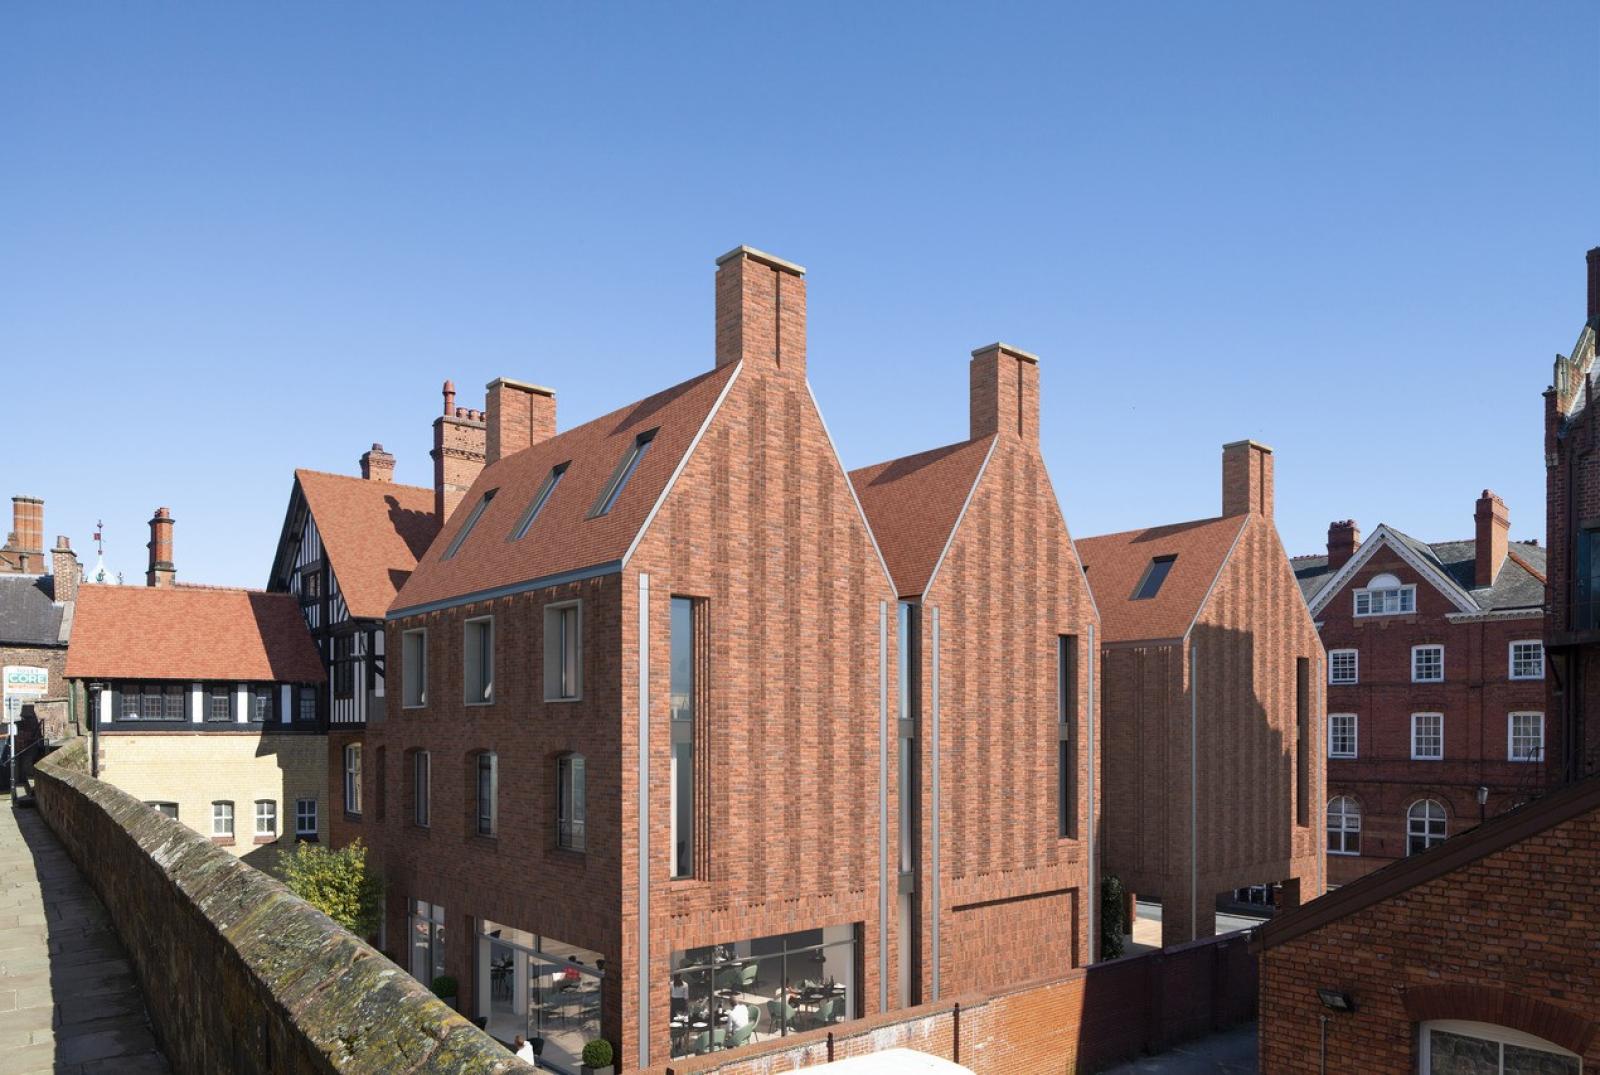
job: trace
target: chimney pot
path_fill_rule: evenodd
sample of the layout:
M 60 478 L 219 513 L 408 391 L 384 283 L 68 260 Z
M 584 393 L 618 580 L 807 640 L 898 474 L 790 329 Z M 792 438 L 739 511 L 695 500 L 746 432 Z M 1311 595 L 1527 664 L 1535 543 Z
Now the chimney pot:
M 969 430 L 971 439 L 1002 433 L 1018 436 L 1036 445 L 1039 439 L 1038 356 L 1007 344 L 997 342 L 972 351 L 969 369 Z
M 147 573 L 147 586 L 160 588 L 173 586 L 175 578 L 175 568 L 173 558 L 173 534 L 174 522 L 168 508 L 164 506 L 157 509 L 150 521 L 149 562 Z
M 806 357 L 806 293 L 804 267 L 747 246 L 740 246 L 717 259 L 715 287 L 715 365 L 719 367 L 742 360 L 765 369 L 780 370 L 804 378 Z
M 554 436 L 556 431 L 555 394 L 552 389 L 499 377 L 486 386 L 486 464 L 491 465 L 501 459 Z
M 451 415 L 455 410 L 454 400 L 456 392 L 455 387 L 452 380 L 446 379 L 443 383 L 443 414 L 447 416 Z
M 1253 440 L 1243 440 L 1223 445 L 1222 492 L 1222 513 L 1224 517 L 1253 513 L 1272 519 L 1274 511 L 1273 450 L 1269 447 Z
M 1492 586 L 1508 554 L 1509 512 L 1502 499 L 1486 488 L 1475 504 L 1475 587 L 1482 588 Z

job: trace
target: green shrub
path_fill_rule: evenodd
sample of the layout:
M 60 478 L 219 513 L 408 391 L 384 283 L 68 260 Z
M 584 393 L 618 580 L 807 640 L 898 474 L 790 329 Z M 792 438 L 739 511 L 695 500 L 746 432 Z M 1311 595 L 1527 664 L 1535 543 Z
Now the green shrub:
M 595 1039 L 585 1044 L 582 1053 L 582 1062 L 584 1066 L 595 1069 L 611 1066 L 613 1059 L 613 1050 L 611 1044 L 606 1039 Z
M 1124 886 L 1118 877 L 1108 874 L 1103 877 L 1100 888 L 1100 903 L 1101 957 L 1107 960 L 1123 955 L 1125 922 L 1124 913 Z
M 321 910 L 340 925 L 363 938 L 377 933 L 382 912 L 383 884 L 381 877 L 368 869 L 366 847 L 359 839 L 335 852 L 320 844 L 307 842 L 298 844 L 294 855 L 283 858 L 281 868 L 287 885 L 294 893 Z
M 442 999 L 456 997 L 458 993 L 458 982 L 452 975 L 439 975 L 432 980 L 431 991 L 438 997 Z

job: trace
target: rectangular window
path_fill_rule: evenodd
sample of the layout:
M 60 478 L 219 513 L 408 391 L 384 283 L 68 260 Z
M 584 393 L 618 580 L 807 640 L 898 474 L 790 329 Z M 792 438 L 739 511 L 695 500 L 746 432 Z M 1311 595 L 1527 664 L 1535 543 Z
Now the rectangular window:
M 185 687 L 178 685 L 170 685 L 164 688 L 164 694 L 163 719 L 170 721 L 182 721 L 186 719 L 187 699 L 188 692 Z
M 466 704 L 487 704 L 492 702 L 494 665 L 493 656 L 493 620 L 490 616 L 465 621 L 464 671 L 465 697 Z
M 477 807 L 477 834 L 483 836 L 495 836 L 497 829 L 497 755 L 491 751 L 477 754 L 476 765 Z
M 316 798 L 296 800 L 296 838 L 306 838 L 315 839 L 318 835 L 318 806 Z
M 1297 825 L 1310 826 L 1311 798 L 1310 794 L 1311 774 L 1310 758 L 1311 748 L 1310 723 L 1310 662 L 1308 658 L 1296 658 L 1296 755 Z
M 340 635 L 334 638 L 333 674 L 334 694 L 336 698 L 347 699 L 353 697 L 355 677 L 355 656 L 354 637 L 350 635 Z
M 420 827 L 428 827 L 431 822 L 431 761 L 429 751 L 417 751 L 414 755 L 413 785 L 414 823 Z
M 213 822 L 212 835 L 216 837 L 232 838 L 234 834 L 234 804 L 230 801 L 213 802 Z
M 586 792 L 585 785 L 585 763 L 582 755 L 568 753 L 557 760 L 557 847 L 582 852 L 585 847 Z
M 1443 659 L 1444 647 L 1439 645 L 1412 646 L 1412 681 L 1418 683 L 1443 681 Z
M 511 535 L 510 540 L 517 541 L 525 536 L 542 511 L 570 464 L 570 460 L 553 467 L 540 487 Z
M 356 815 L 361 814 L 362 798 L 362 746 L 358 742 L 344 746 L 344 796 L 346 813 Z
M 1077 786 L 1077 751 L 1076 730 L 1078 707 L 1078 638 L 1074 635 L 1060 635 L 1057 642 L 1058 788 L 1058 837 L 1063 838 L 1077 838 L 1076 814 Z
M 497 490 L 491 489 L 486 492 L 473 507 L 461 528 L 453 538 L 441 558 L 443 560 L 449 560 L 455 557 L 464 542 L 474 529 L 485 510 L 496 495 Z
M 315 723 L 318 718 L 318 702 L 317 689 L 312 686 L 303 686 L 298 689 L 299 693 L 298 702 L 298 719 L 303 723 Z
M 206 721 L 210 723 L 227 723 L 233 721 L 232 693 L 227 686 L 213 686 L 207 689 L 206 700 Z
M 617 500 L 649 448 L 658 430 L 653 429 L 638 435 L 629 447 L 595 505 L 590 514 L 591 518 L 605 515 L 613 508 Z
M 1579 531 L 1578 537 L 1576 583 L 1574 596 L 1573 627 L 1579 630 L 1588 630 L 1600 625 L 1600 530 L 1585 529 Z
M 408 918 L 409 934 L 411 938 L 410 971 L 412 975 L 426 986 L 430 986 L 435 978 L 445 973 L 444 945 L 445 941 L 445 909 L 440 905 L 414 900 L 411 904 Z M 535 985 L 541 980 L 536 978 Z
M 670 804 L 671 876 L 676 878 L 693 876 L 695 822 L 696 818 L 695 769 L 696 674 L 699 654 L 696 639 L 698 602 L 691 598 L 674 596 L 671 600 L 670 687 L 671 721 L 671 800 Z
M 1356 649 L 1344 649 L 1328 651 L 1328 681 L 1330 685 L 1352 685 L 1359 683 L 1359 655 Z
M 1132 600 L 1141 600 L 1155 598 L 1176 560 L 1176 555 L 1153 557 L 1133 595 Z
M 402 632 L 402 707 L 415 708 L 427 705 L 427 655 L 426 632 L 423 628 Z
M 1543 760 L 1544 740 L 1543 713 L 1534 712 L 1510 714 L 1508 718 L 1508 760 L 1515 762 L 1537 762 Z
M 167 817 L 176 820 L 179 816 L 179 809 L 177 803 L 165 802 L 148 802 L 145 804 L 150 806 L 158 812 Z
M 258 800 L 255 804 L 255 833 L 258 837 L 263 836 L 277 836 L 277 805 L 275 800 Z
M 918 862 L 919 772 L 917 744 L 920 696 L 920 606 L 913 602 L 900 602 L 898 606 L 897 640 L 898 788 L 898 811 L 899 873 L 904 877 L 914 877 Z M 910 977 L 909 960 L 905 960 L 905 979 Z
M 387 796 L 386 773 L 386 748 L 380 745 L 376 747 L 374 759 L 375 764 L 374 770 L 375 810 L 376 820 L 380 821 L 386 820 L 386 804 Z
M 546 701 L 571 701 L 580 699 L 582 690 L 582 625 L 581 602 L 547 605 L 544 612 L 544 696 Z
M 1328 719 L 1329 734 L 1328 757 L 1333 758 L 1356 758 L 1358 754 L 1358 722 L 1356 714 L 1329 714 Z
M 272 721 L 276 714 L 275 698 L 276 694 L 275 688 L 269 685 L 258 685 L 252 688 L 251 697 L 251 720 L 260 723 L 267 723 Z
M 1516 680 L 1538 680 L 1544 678 L 1544 654 L 1542 640 L 1513 641 L 1510 645 L 1510 678 Z
M 1442 713 L 1419 713 L 1412 715 L 1412 752 L 1411 756 L 1413 760 L 1443 760 L 1442 720 Z
M 1355 590 L 1355 616 L 1370 616 L 1415 613 L 1415 585 L 1397 585 L 1378 588 Z

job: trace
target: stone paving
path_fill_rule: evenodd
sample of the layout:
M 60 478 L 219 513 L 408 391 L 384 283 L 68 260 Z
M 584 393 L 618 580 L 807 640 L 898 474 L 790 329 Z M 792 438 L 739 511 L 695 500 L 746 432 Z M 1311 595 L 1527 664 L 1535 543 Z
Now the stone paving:
M 1105 1075 L 1254 1075 L 1258 1072 L 1257 1059 L 1257 1027 L 1253 1023 L 1180 1045 L 1160 1054 L 1143 1058 L 1111 1069 Z
M 52 1072 L 74 1075 L 152 1075 L 171 1071 L 152 1034 L 143 997 L 105 910 L 36 810 L 0 804 L 0 993 L 0 1075 Z

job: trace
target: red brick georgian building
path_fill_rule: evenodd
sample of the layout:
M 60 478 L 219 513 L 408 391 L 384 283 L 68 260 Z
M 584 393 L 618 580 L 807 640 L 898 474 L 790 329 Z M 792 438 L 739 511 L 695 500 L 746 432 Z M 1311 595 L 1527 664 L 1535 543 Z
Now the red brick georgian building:
M 1476 504 L 1474 540 L 1428 544 L 1384 524 L 1364 543 L 1351 520 L 1330 524 L 1327 556 L 1295 558 L 1295 569 L 1328 655 L 1328 880 L 1336 886 L 1423 849 L 1539 793 L 1546 783 L 1545 663 L 1542 640 L 1545 550 L 1533 542 L 1509 542 L 1509 515 L 1502 500 L 1486 490 Z

